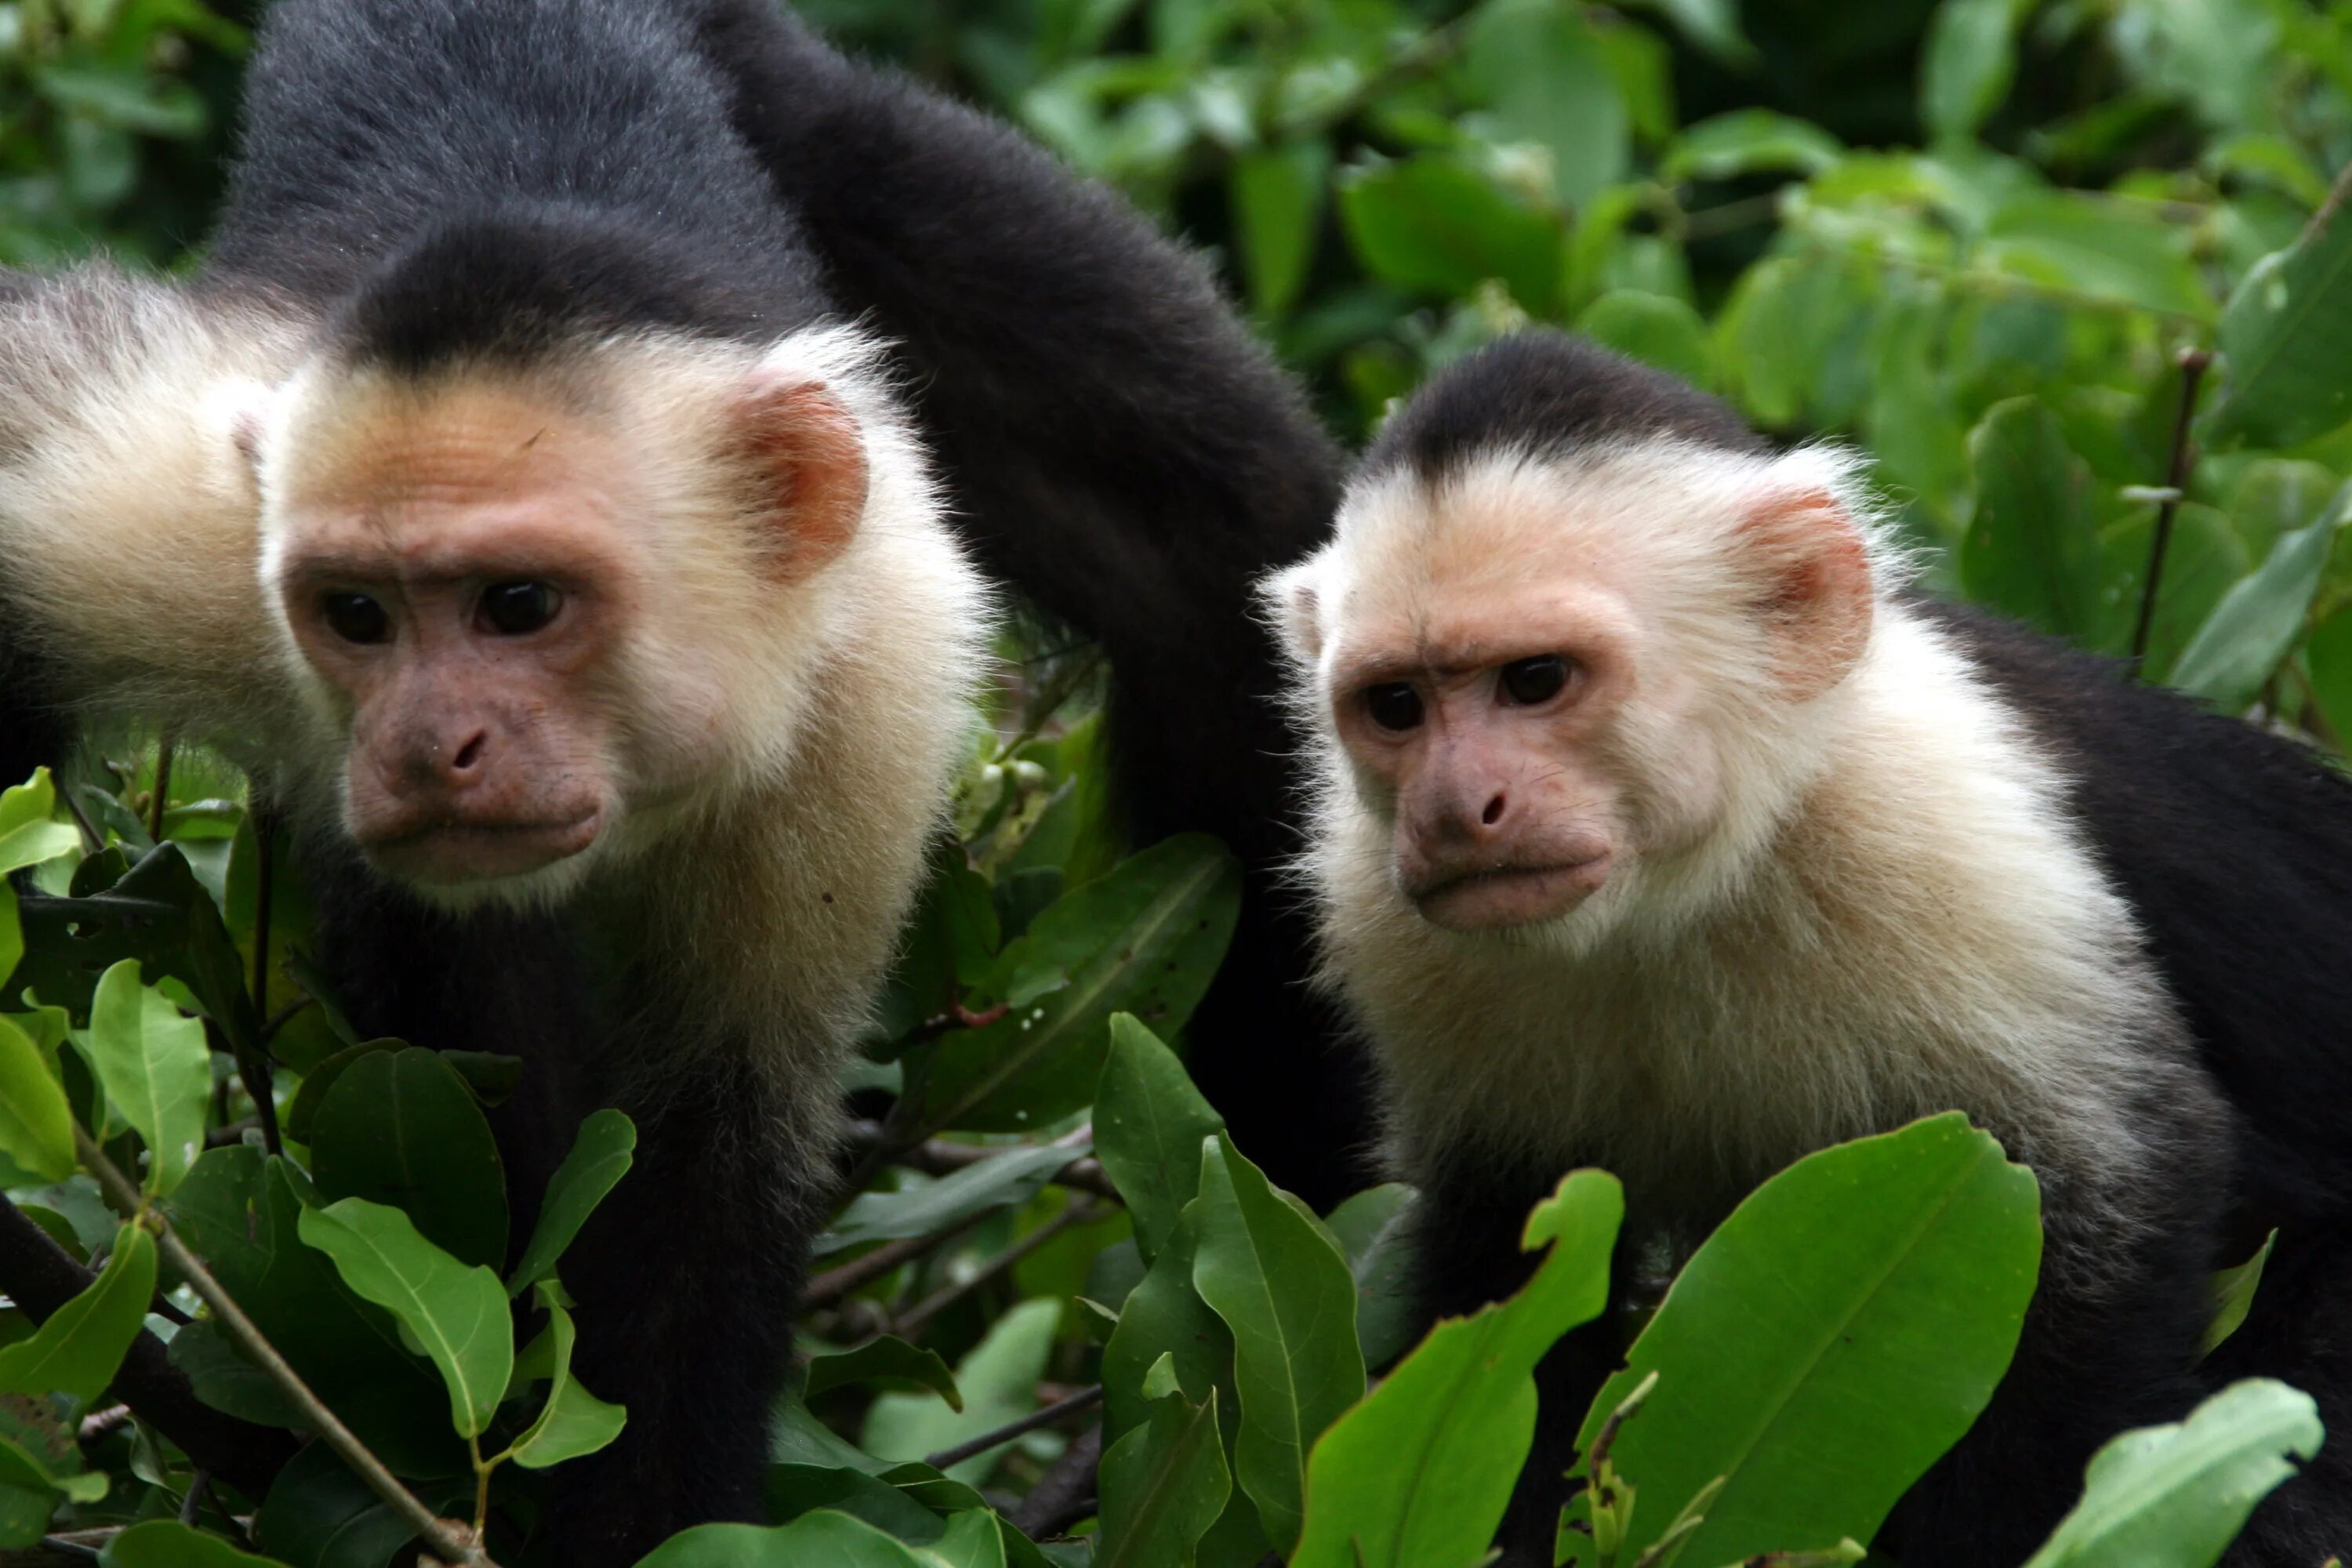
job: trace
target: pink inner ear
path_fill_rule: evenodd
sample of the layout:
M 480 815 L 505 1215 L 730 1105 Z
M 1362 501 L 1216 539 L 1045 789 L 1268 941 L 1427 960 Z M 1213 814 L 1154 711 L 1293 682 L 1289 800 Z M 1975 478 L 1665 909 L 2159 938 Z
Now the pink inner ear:
M 1751 509 L 1738 529 L 1769 584 L 1759 605 L 1776 643 L 1777 663 L 1793 700 L 1803 700 L 1831 689 L 1849 672 L 1866 648 L 1874 616 L 1875 595 L 1868 555 L 1860 532 L 1838 500 L 1824 490 L 1774 496 Z
M 865 509 L 869 479 L 864 443 L 856 417 L 821 384 L 803 383 L 755 395 L 742 413 L 743 444 L 762 510 L 773 519 L 780 574 L 790 579 L 803 578 L 834 560 L 854 537 Z

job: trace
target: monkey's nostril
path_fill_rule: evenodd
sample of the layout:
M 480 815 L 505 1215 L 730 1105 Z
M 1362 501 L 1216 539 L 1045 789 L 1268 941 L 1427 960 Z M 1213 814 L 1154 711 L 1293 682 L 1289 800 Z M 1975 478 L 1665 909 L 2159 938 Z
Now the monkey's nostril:
M 463 772 L 471 770 L 479 761 L 486 743 L 486 733 L 478 732 L 462 745 L 453 759 L 451 765 L 453 771 Z
M 1483 825 L 1489 826 L 1495 826 L 1504 815 L 1507 805 L 1506 795 L 1498 794 L 1487 803 L 1481 818 Z

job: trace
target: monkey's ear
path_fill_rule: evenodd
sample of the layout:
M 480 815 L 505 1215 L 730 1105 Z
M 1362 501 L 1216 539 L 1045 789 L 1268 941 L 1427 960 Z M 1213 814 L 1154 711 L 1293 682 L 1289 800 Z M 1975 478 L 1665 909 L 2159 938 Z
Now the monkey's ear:
M 828 564 L 854 538 L 865 510 L 869 482 L 866 447 L 857 419 L 822 382 L 770 374 L 763 368 L 735 410 L 737 448 L 748 463 L 756 508 L 772 521 L 777 571 L 788 580 L 799 580 Z
M 1827 489 L 1771 492 L 1755 500 L 1738 523 L 1736 534 L 1760 584 L 1754 604 L 1773 638 L 1776 663 L 1789 698 L 1801 702 L 1832 689 L 1850 672 L 1867 647 L 1874 617 L 1875 592 L 1867 550 L 1861 532 L 1843 504 Z
M 1320 656 L 1323 639 L 1318 589 L 1312 562 L 1305 562 L 1275 573 L 1261 581 L 1258 591 L 1276 636 L 1287 653 L 1301 665 L 1313 665 Z

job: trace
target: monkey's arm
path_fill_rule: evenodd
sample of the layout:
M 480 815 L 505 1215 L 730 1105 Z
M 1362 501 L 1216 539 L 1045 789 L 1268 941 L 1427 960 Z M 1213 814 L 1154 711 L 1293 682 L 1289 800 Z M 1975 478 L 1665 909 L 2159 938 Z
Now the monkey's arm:
M 1111 734 L 1118 795 L 1139 842 L 1189 829 L 1215 833 L 1252 867 L 1249 898 L 1225 967 L 1191 1030 L 1195 1076 L 1275 1179 L 1324 1208 L 1364 1181 L 1369 1115 L 1354 1060 L 1336 1047 L 1333 1024 L 1301 984 L 1308 931 L 1276 891 L 1275 863 L 1294 850 L 1292 739 L 1276 707 L 1274 654 L 1250 596 L 1254 579 L 1321 541 L 1336 503 L 1342 459 L 1290 382 L 1244 329 L 1204 267 L 1110 192 L 1080 179 L 1010 128 L 890 74 L 850 63 L 763 0 L 703 0 L 697 12 L 706 56 L 736 93 L 735 119 L 803 226 L 839 300 L 899 344 L 913 401 L 970 539 L 987 567 L 1105 648 L 1117 673 Z

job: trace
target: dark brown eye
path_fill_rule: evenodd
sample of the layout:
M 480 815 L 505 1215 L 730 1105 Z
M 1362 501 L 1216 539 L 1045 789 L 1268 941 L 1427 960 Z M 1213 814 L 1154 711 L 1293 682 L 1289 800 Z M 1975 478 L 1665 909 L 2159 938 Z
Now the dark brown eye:
M 1423 721 L 1424 709 L 1421 695 L 1409 683 L 1392 682 L 1369 687 L 1364 693 L 1365 707 L 1374 723 L 1382 730 L 1400 732 L 1413 730 Z
M 545 626 L 554 618 L 563 603 L 560 592 L 547 584 L 525 579 L 491 584 L 483 594 L 478 604 L 478 616 L 486 628 L 500 636 L 523 636 Z
M 1549 700 L 1565 689 L 1570 665 L 1562 655 L 1545 655 L 1517 660 L 1502 667 L 1498 687 L 1507 701 L 1521 705 L 1536 705 Z
M 333 634 L 343 641 L 357 645 L 375 645 L 389 641 L 392 630 L 389 616 L 380 602 L 366 595 L 348 592 L 330 594 L 320 601 L 320 613 Z

